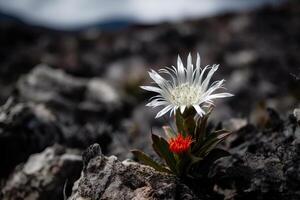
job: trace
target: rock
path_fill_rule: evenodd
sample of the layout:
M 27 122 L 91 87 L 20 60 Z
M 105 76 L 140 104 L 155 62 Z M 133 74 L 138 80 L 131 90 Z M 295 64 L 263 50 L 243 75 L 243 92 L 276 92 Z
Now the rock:
M 224 191 L 230 191 L 229 195 L 233 195 L 232 199 L 270 199 L 295 200 L 300 198 L 299 186 L 300 184 L 300 177 L 297 175 L 300 174 L 300 150 L 299 129 L 296 121 L 292 118 L 281 120 L 275 110 L 268 110 L 269 115 L 268 126 L 262 129 L 254 128 L 248 125 L 237 131 L 235 139 L 231 141 L 230 153 L 234 156 L 225 158 L 216 164 L 216 168 L 211 170 L 211 178 L 214 179 L 218 189 L 217 193 L 224 194 Z
M 300 123 L 300 109 L 298 108 L 296 109 L 294 109 L 293 113 L 295 118 L 297 119 L 298 123 Z
M 74 77 L 65 73 L 61 70 L 53 69 L 46 65 L 41 64 L 35 67 L 30 73 L 19 80 L 17 86 L 20 97 L 25 100 L 40 103 L 46 103 L 52 107 L 66 111 L 98 113 L 101 112 L 103 117 L 115 112 L 120 111 L 123 102 L 122 102 L 118 92 L 105 81 L 100 79 L 87 79 Z
M 228 64 L 234 67 L 242 67 L 248 65 L 246 64 L 251 64 L 253 62 L 257 59 L 257 56 L 254 51 L 248 50 L 244 50 L 234 54 L 230 54 L 226 55 L 225 59 Z
M 115 156 L 106 157 L 102 155 L 99 145 L 95 144 L 88 148 L 86 152 L 83 154 L 84 166 L 80 179 L 78 180 L 73 188 L 73 192 L 69 200 L 96 199 L 108 199 L 112 200 L 117 199 L 134 199 L 139 200 L 170 199 L 197 199 L 189 188 L 178 181 L 174 176 L 166 174 L 160 173 L 149 167 L 133 162 L 124 161 L 122 162 L 118 160 Z
M 21 96 L 28 100 L 39 102 L 51 102 L 49 101 L 65 103 L 68 99 L 73 98 L 74 101 L 79 97 L 84 94 L 86 81 L 82 79 L 72 77 L 67 75 L 61 70 L 56 70 L 52 69 L 46 65 L 41 64 L 37 66 L 26 76 L 20 79 L 18 83 L 18 90 Z
M 228 120 L 223 123 L 222 124 L 224 129 L 232 131 L 236 131 L 247 125 L 247 121 L 246 119 L 238 118 L 233 118 Z
M 62 146 L 54 145 L 55 146 L 49 147 L 42 152 L 31 156 L 24 165 L 19 165 L 7 181 L 1 192 L 3 200 L 23 199 L 34 200 L 42 200 L 63 199 L 64 193 L 63 189 L 65 183 L 72 185 L 75 180 L 80 176 L 80 172 L 82 168 L 82 162 L 81 157 L 78 153 L 78 151 L 63 148 Z
M 56 123 L 56 120 L 52 112 L 40 104 L 24 103 L 17 103 L 14 99 L 10 98 L 4 105 L 0 107 L 0 156 L 2 160 L 0 167 L 0 172 L 1 176 L 6 176 L 14 167 L 16 165 L 26 160 L 30 154 L 42 151 L 44 148 L 57 142 L 62 142 L 63 137 Z
M 112 126 L 117 129 L 122 118 L 130 114 L 130 107 L 122 97 L 119 91 L 114 88 L 104 79 L 96 78 L 91 79 L 74 77 L 60 70 L 51 68 L 46 65 L 37 65 L 30 73 L 19 80 L 17 87 L 17 95 L 21 100 L 44 104 L 50 110 L 55 114 L 57 123 L 60 128 L 66 143 L 71 147 L 82 148 L 84 149 L 91 144 L 96 142 L 101 143 L 102 147 L 106 147 L 111 139 Z
M 47 147 L 57 143 L 70 147 L 83 149 L 95 142 L 101 143 L 105 152 L 112 139 L 112 135 L 113 133 L 111 125 L 100 121 L 89 121 L 84 124 L 80 124 L 73 118 L 77 117 L 69 114 L 59 113 L 55 110 L 52 110 L 43 103 L 27 102 L 20 102 L 16 99 L 10 98 L 4 105 L 0 107 L 0 156 L 3 160 L 0 166 L 0 176 L 3 177 L 7 176 L 12 169 L 18 164 L 27 160 L 27 159 L 31 154 L 41 152 Z
M 100 79 L 92 79 L 88 82 L 86 94 L 87 98 L 95 102 L 110 104 L 110 103 L 113 104 L 117 105 L 121 103 L 121 100 L 119 95 L 114 88 L 112 88 L 109 84 L 104 81 Z
M 191 51 L 194 56 L 197 50 L 201 53 L 202 66 L 219 62 L 222 66 L 214 78 L 224 78 L 228 81 L 225 87 L 236 96 L 218 104 L 212 118 L 215 122 L 243 116 L 256 126 L 248 124 L 237 131 L 223 147 L 229 149 L 233 156 L 218 161 L 212 169 L 207 180 L 195 180 L 194 187 L 189 186 L 196 194 L 201 193 L 204 199 L 288 199 L 299 199 L 299 153 L 300 127 L 296 116 L 290 116 L 290 120 L 280 120 L 291 108 L 299 107 L 299 69 L 300 57 L 298 53 L 300 29 L 299 17 L 300 5 L 295 1 L 276 7 L 271 7 L 244 13 L 231 14 L 198 20 L 152 26 L 133 26 L 117 31 L 104 31 L 93 29 L 94 33 L 88 36 L 84 30 L 77 34 L 60 34 L 55 32 L 8 21 L 0 24 L 2 34 L 0 80 L 0 102 L 4 103 L 10 95 L 17 98 L 12 102 L 8 102 L 0 108 L 0 188 L 11 170 L 18 164 L 25 161 L 31 154 L 40 152 L 54 143 L 84 149 L 91 144 L 100 143 L 103 154 L 116 155 L 122 160 L 130 156 L 129 150 L 133 148 L 142 149 L 151 155 L 150 126 L 157 133 L 165 122 L 152 119 L 152 114 L 145 113 L 142 109 L 149 94 L 144 93 L 136 86 L 143 85 L 149 67 L 156 69 L 173 64 L 178 53 L 184 57 Z M 131 164 L 102 156 L 105 164 L 109 163 L 130 170 L 134 169 Z M 264 106 L 255 110 L 253 120 L 248 115 L 259 102 L 265 102 Z M 26 174 L 41 169 L 42 165 L 26 167 Z M 266 111 L 267 106 L 280 110 L 281 116 L 277 117 L 272 110 Z M 143 187 L 139 187 L 134 194 L 143 194 L 147 192 Z M 177 195 L 188 191 L 183 187 L 177 186 Z M 89 158 L 85 156 L 87 165 L 96 166 Z M 110 182 L 106 181 L 111 191 L 119 191 L 120 186 L 113 190 Z M 82 179 L 87 179 L 91 172 L 82 173 Z M 37 198 L 38 193 L 31 193 L 28 198 Z M 42 61 L 55 68 L 44 65 L 35 66 Z M 77 181 L 78 187 L 83 188 L 83 182 Z M 123 123 L 129 128 L 120 130 Z M 145 173 L 156 173 L 146 168 Z M 149 185 L 149 191 L 157 188 Z M 152 181 L 160 186 L 162 182 Z M 240 127 L 232 124 L 235 130 Z M 124 97 L 122 92 L 132 98 Z M 128 107 L 123 102 L 130 102 Z M 145 169 L 139 164 L 139 169 Z
M 68 74 L 61 70 L 52 68 L 46 65 L 42 64 L 37 66 L 28 74 L 19 80 L 17 86 L 17 96 L 20 101 L 29 101 L 35 104 L 42 104 L 54 114 L 56 123 L 63 135 L 63 143 L 70 147 L 86 149 L 85 148 L 95 142 L 100 143 L 105 151 L 112 138 L 112 128 L 117 129 L 122 118 L 130 114 L 130 107 L 124 99 L 118 90 L 111 86 L 106 80 L 98 78 L 79 78 Z

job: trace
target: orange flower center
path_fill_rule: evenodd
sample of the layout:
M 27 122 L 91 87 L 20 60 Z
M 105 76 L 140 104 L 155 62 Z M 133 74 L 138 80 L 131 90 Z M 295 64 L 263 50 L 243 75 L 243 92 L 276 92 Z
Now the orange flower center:
M 192 142 L 192 140 L 191 136 L 188 136 L 184 138 L 182 134 L 180 133 L 179 132 L 178 136 L 169 140 L 169 147 L 170 151 L 177 154 L 181 154 L 188 151 Z

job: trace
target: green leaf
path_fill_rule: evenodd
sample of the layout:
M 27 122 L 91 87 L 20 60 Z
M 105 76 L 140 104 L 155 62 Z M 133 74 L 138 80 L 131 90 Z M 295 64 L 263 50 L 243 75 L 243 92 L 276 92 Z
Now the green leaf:
M 196 177 L 200 177 L 204 175 L 204 176 L 208 174 L 210 169 L 210 168 L 215 161 L 223 157 L 231 155 L 226 151 L 221 149 L 216 148 L 209 152 L 209 153 L 206 157 L 201 160 L 197 162 L 193 162 L 193 164 L 191 172 L 190 172 L 192 176 Z
M 176 161 L 173 154 L 169 149 L 169 145 L 167 141 L 161 137 L 158 136 L 154 134 L 152 134 L 152 138 L 153 144 L 152 143 L 153 148 L 158 155 L 165 160 L 170 169 L 175 173 L 176 173 Z
M 216 148 L 212 149 L 205 157 L 206 158 L 201 159 L 197 159 L 193 160 L 193 164 L 197 163 L 201 161 L 203 164 L 204 165 L 210 166 L 211 164 L 220 158 L 225 157 L 230 155 L 229 152 L 226 151 L 222 149 Z M 195 157 L 198 158 L 200 157 Z
M 184 129 L 186 132 L 188 134 L 194 137 L 194 135 L 196 124 L 194 119 L 194 115 L 192 116 L 193 115 L 186 117 L 184 120 Z
M 177 109 L 176 112 L 175 118 L 177 130 L 179 134 L 180 133 L 184 135 L 182 136 L 187 136 L 185 135 L 184 124 L 184 119 L 182 115 L 183 114 L 181 114 L 179 109 Z
M 192 158 L 190 154 L 189 153 L 185 153 L 185 154 L 178 155 L 178 161 L 176 165 L 177 175 L 180 177 L 186 176 L 187 175 L 190 168 L 192 162 Z
M 138 150 L 131 150 L 131 151 L 138 160 L 142 163 L 151 167 L 152 167 L 158 171 L 163 172 L 170 173 L 172 172 L 155 161 L 153 160 L 147 155 L 145 153 Z
M 206 136 L 206 132 L 207 122 L 210 115 L 213 109 L 213 106 L 211 106 L 206 114 L 201 118 L 199 118 L 196 124 L 195 135 L 196 140 L 201 142 L 202 141 L 204 140 Z
M 163 126 L 163 129 L 165 133 L 168 138 L 168 139 L 175 138 L 176 137 L 176 133 L 174 133 L 174 131 L 170 128 L 172 127 L 167 126 Z
M 192 155 L 191 154 L 192 164 L 197 163 L 203 160 L 203 158 L 195 156 L 196 155 Z
M 196 112 L 194 108 L 189 108 L 184 111 L 183 115 L 178 108 L 176 111 L 176 121 L 177 131 L 183 135 L 185 138 L 188 134 L 192 136 L 193 136 L 195 131 L 196 124 L 194 119 Z
M 228 136 L 232 133 L 225 130 L 219 130 L 221 131 L 217 131 L 210 134 L 207 139 L 203 142 L 201 147 L 199 149 L 195 149 L 193 150 L 193 154 L 199 157 L 204 157 L 213 149 Z

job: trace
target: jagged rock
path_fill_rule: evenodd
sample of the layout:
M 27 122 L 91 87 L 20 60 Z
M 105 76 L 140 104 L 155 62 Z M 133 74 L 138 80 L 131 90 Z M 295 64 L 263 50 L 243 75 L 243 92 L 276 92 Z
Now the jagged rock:
M 50 68 L 49 66 L 41 64 L 35 67 L 30 73 L 19 80 L 17 86 L 19 95 L 24 99 L 28 101 L 41 102 L 49 104 L 54 107 L 64 110 L 79 112 L 101 113 L 106 115 L 120 110 L 122 105 L 121 99 L 118 92 L 105 81 L 100 79 L 87 79 L 74 77 L 65 73 L 62 70 Z
M 228 80 L 227 88 L 236 96 L 217 106 L 215 122 L 234 117 L 245 117 L 249 119 L 249 114 L 260 101 L 279 110 L 284 116 L 288 109 L 299 106 L 299 67 L 300 58 L 298 54 L 300 25 L 299 20 L 300 7 L 298 2 L 294 1 L 279 7 L 273 7 L 241 14 L 231 14 L 200 20 L 171 24 L 163 24 L 152 27 L 130 27 L 118 32 L 92 30 L 95 34 L 91 38 L 88 33 L 72 34 L 64 34 L 11 23 L 11 19 L 0 25 L 3 35 L 1 49 L 0 85 L 1 91 L 0 100 L 3 104 L 13 92 L 21 99 L 14 103 L 8 103 L 0 110 L 0 187 L 8 172 L 17 164 L 26 160 L 30 154 L 42 151 L 47 146 L 57 141 L 68 146 L 83 148 L 92 143 L 99 142 L 104 153 L 129 156 L 129 151 L 133 146 L 148 151 L 151 144 L 145 138 L 153 125 L 155 129 L 165 122 L 151 121 L 152 117 L 141 110 L 135 121 L 129 118 L 129 123 L 132 128 L 120 137 L 113 138 L 113 144 L 106 153 L 106 147 L 115 135 L 118 124 L 124 122 L 121 116 L 130 114 L 134 110 L 128 107 L 119 113 L 119 103 L 124 101 L 124 97 L 111 101 L 116 97 L 114 92 L 106 96 L 106 92 L 115 91 L 112 86 L 108 90 L 101 84 L 107 80 L 95 78 L 91 79 L 78 77 L 93 77 L 102 76 L 120 86 L 125 86 L 126 93 L 134 96 L 139 104 L 146 98 L 137 87 L 143 79 L 135 69 L 129 70 L 129 66 L 136 65 L 136 68 L 147 71 L 146 67 L 157 67 L 173 63 L 178 53 L 185 55 L 190 51 L 200 51 L 204 66 L 216 62 L 223 66 L 219 75 Z M 233 156 L 219 161 L 210 173 L 210 181 L 195 181 L 196 190 L 214 184 L 213 190 L 204 188 L 202 193 L 209 196 L 217 192 L 221 197 L 212 199 L 251 199 L 299 199 L 299 144 L 300 136 L 299 119 L 296 115 L 283 122 L 277 117 L 264 117 L 269 115 L 264 108 L 254 113 L 260 128 L 249 124 L 240 129 L 231 140 L 225 141 Z M 61 71 L 45 66 L 37 67 L 15 85 L 16 80 L 41 61 L 76 75 L 75 77 Z M 116 64 L 123 68 L 116 75 Z M 204 25 L 205 29 L 199 29 L 199 25 Z M 140 59 L 138 63 L 130 62 Z M 186 190 L 179 188 L 179 192 Z M 134 76 L 130 75 L 131 70 Z
M 232 118 L 222 123 L 223 128 L 227 130 L 234 131 L 236 131 L 247 125 L 247 121 L 246 119 L 236 118 Z
M 63 148 L 62 146 L 54 145 L 55 146 L 49 147 L 42 152 L 31 156 L 24 165 L 18 166 L 15 171 L 7 181 L 1 192 L 1 199 L 6 200 L 22 199 L 33 200 L 42 200 L 63 199 L 64 195 L 63 187 L 65 183 L 72 185 L 75 180 L 80 176 L 80 172 L 82 168 L 82 161 L 78 151 Z
M 118 199 L 152 200 L 157 199 L 183 199 L 187 200 L 192 199 L 197 199 L 190 189 L 186 186 L 178 182 L 178 181 L 174 176 L 166 174 L 160 173 L 151 168 L 134 162 L 126 161 L 120 162 L 115 156 L 107 157 L 103 156 L 99 145 L 95 144 L 86 149 L 88 150 L 83 155 L 84 166 L 81 177 L 75 184 L 73 188 L 73 193 L 69 200 L 77 200 L 88 199 L 92 200 L 97 199 L 101 200 L 108 199 L 113 200 Z
M 9 99 L 4 105 L 0 107 L 0 156 L 2 160 L 0 167 L 0 172 L 1 176 L 6 176 L 17 164 L 26 160 L 30 154 L 42 151 L 44 148 L 57 142 L 62 142 L 63 137 L 55 122 L 56 122 L 54 115 L 46 108 L 42 104 L 22 103 L 16 103 L 13 99 Z
M 296 109 L 294 109 L 293 113 L 295 118 L 296 118 L 299 124 L 300 124 L 300 109 L 298 108 Z
M 17 86 L 17 95 L 22 100 L 45 104 L 45 106 L 55 114 L 57 123 L 64 137 L 64 142 L 69 146 L 84 149 L 92 143 L 101 143 L 104 150 L 111 140 L 112 127 L 117 130 L 122 117 L 130 114 L 130 107 L 118 91 L 103 79 L 97 78 L 82 78 L 74 77 L 61 70 L 52 68 L 46 65 L 37 65 L 30 73 L 19 80 Z
M 11 98 L 4 105 L 0 107 L 0 156 L 3 160 L 0 166 L 0 176 L 3 177 L 7 176 L 12 169 L 18 164 L 25 161 L 31 154 L 41 152 L 47 147 L 57 143 L 70 147 L 83 149 L 96 141 L 102 145 L 105 151 L 112 139 L 112 130 L 111 126 L 104 122 L 90 121 L 83 125 L 77 123 L 73 116 L 55 112 L 42 103 L 27 102 L 19 102 L 15 99 Z
M 35 68 L 27 75 L 20 79 L 17 85 L 17 92 L 0 109 L 0 155 L 3 161 L 0 166 L 0 177 L 5 176 L 18 164 L 26 160 L 30 154 L 39 152 L 56 143 L 62 144 L 74 148 L 79 148 L 84 149 L 95 142 L 100 143 L 105 151 L 112 139 L 114 130 L 118 128 L 119 119 L 122 118 L 122 103 L 119 94 L 116 90 L 103 80 L 99 79 L 88 79 L 76 78 L 67 74 L 60 70 L 56 70 L 44 65 L 40 65 Z
M 212 170 L 211 175 L 218 186 L 220 194 L 223 191 L 230 191 L 230 198 L 225 196 L 225 199 L 272 199 L 293 200 L 300 199 L 300 177 L 297 175 L 300 174 L 300 142 L 299 138 L 300 132 L 300 128 L 293 116 L 286 120 L 280 119 L 278 114 L 273 110 L 269 110 L 269 121 L 263 129 L 258 129 L 250 125 L 245 126 L 236 133 L 237 137 L 231 141 L 230 151 L 233 156 L 222 160 L 218 163 L 216 169 Z

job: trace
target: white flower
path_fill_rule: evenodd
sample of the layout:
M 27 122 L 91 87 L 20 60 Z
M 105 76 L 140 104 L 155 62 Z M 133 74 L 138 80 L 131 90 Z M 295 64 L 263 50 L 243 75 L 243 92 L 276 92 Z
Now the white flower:
M 177 70 L 173 65 L 172 68 L 168 67 L 165 69 L 160 69 L 158 74 L 156 71 L 152 70 L 149 73 L 150 76 L 154 81 L 157 85 L 157 87 L 153 86 L 141 86 L 142 89 L 153 92 L 157 93 L 159 94 L 151 98 L 151 102 L 146 105 L 154 108 L 160 106 L 165 106 L 161 111 L 157 113 L 156 118 L 160 117 L 170 111 L 170 114 L 174 113 L 178 108 L 182 114 L 185 109 L 190 107 L 194 107 L 198 114 L 198 115 L 203 116 L 205 112 L 204 108 L 210 106 L 208 105 L 213 105 L 213 99 L 228 97 L 234 96 L 229 93 L 216 93 L 216 91 L 220 89 L 224 89 L 224 79 L 222 80 L 216 81 L 209 85 L 210 80 L 213 75 L 217 70 L 219 65 L 207 66 L 203 69 L 201 69 L 200 64 L 200 57 L 197 53 L 197 58 L 195 70 L 192 61 L 191 54 L 189 54 L 187 60 L 187 68 L 185 68 L 179 56 L 177 62 Z M 160 74 L 165 74 L 169 75 L 170 79 L 168 80 L 162 77 Z

